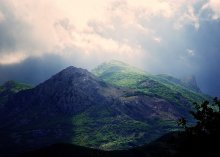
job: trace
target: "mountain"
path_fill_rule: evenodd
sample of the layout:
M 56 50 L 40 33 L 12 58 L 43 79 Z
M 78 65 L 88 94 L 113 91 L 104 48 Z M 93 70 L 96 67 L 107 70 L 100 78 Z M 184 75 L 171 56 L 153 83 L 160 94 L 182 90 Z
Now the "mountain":
M 4 103 L 6 103 L 9 97 L 14 94 L 20 91 L 25 90 L 32 88 L 32 86 L 27 84 L 21 83 L 19 83 L 15 81 L 10 80 L 12 81 L 8 81 L 4 83 L 4 84 L 0 86 L 0 107 L 4 105 Z
M 131 157 L 162 157 L 183 157 L 188 156 L 192 157 L 197 156 L 218 156 L 219 152 L 218 147 L 220 146 L 218 145 L 220 138 L 219 132 L 220 130 L 220 109 L 220 101 L 218 98 L 214 98 L 212 106 L 208 104 L 210 103 L 206 101 L 196 108 L 192 113 L 194 119 L 198 122 L 192 126 L 187 126 L 184 130 L 176 132 L 171 132 L 164 135 L 158 139 L 148 144 L 138 147 L 133 148 L 126 150 L 105 151 L 101 150 L 94 149 L 68 144 L 57 144 L 36 150 L 23 153 L 18 157 L 38 157 L 42 156 L 47 157 L 59 157 L 63 156 L 68 157 L 74 156 L 93 157 L 124 157 L 122 156 Z M 187 123 L 181 123 L 184 125 L 188 124 Z M 215 106 L 215 110 L 211 109 Z
M 192 75 L 192 76 L 185 77 L 185 78 L 181 80 L 183 85 L 185 85 L 185 86 L 198 92 L 202 92 L 201 91 L 198 86 L 197 83 L 195 76 Z
M 202 93 L 198 86 L 197 86 L 195 77 L 188 77 L 184 79 L 178 79 L 168 75 L 163 74 L 157 75 L 153 75 L 146 72 L 137 68 L 116 60 L 111 61 L 107 62 L 100 65 L 96 68 L 92 70 L 92 73 L 98 77 L 106 82 L 119 87 L 127 87 L 131 89 L 134 89 L 147 95 L 152 96 L 156 96 L 177 104 L 182 105 L 190 105 L 194 102 L 201 102 L 205 99 L 210 99 L 210 97 Z
M 93 71 L 93 74 L 81 68 L 69 67 L 55 75 L 46 81 L 31 89 L 21 91 L 12 95 L 0 111 L 0 151 L 4 156 L 24 151 L 38 148 L 52 144 L 59 143 L 70 143 L 82 146 L 107 150 L 126 149 L 141 145 L 151 141 L 170 131 L 177 130 L 176 121 L 181 116 L 190 118 L 188 111 L 193 100 L 202 100 L 204 95 L 195 91 L 174 83 L 164 78 L 148 74 L 141 70 L 118 61 L 102 64 Z

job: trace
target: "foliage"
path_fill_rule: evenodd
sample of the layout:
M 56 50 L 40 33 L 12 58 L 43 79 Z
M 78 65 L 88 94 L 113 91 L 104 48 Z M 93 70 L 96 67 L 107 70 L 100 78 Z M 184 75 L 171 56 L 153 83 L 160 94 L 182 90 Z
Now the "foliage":
M 14 92 L 12 93 L 16 93 L 22 90 L 24 90 L 32 88 L 32 86 L 28 84 L 21 83 L 14 81 L 10 80 L 12 81 L 8 81 L 4 83 L 4 84 L 0 86 L 0 92 L 9 91 Z
M 107 63 L 102 64 L 96 68 L 92 70 L 93 74 L 94 74 L 105 81 L 115 86 L 120 87 L 126 87 L 134 89 L 146 95 L 159 97 L 174 103 L 184 106 L 187 104 L 191 104 L 194 102 L 198 102 L 200 103 L 206 99 L 210 101 L 210 97 L 205 95 L 201 93 L 196 90 L 192 90 L 191 88 L 188 88 L 181 83 L 180 84 L 181 81 L 168 75 L 152 75 L 146 72 L 135 67 L 129 65 L 122 62 L 113 60 Z
M 19 83 L 15 81 L 8 81 L 6 82 L 2 85 L 0 87 L 0 108 L 6 101 L 7 103 L 8 97 L 9 97 L 15 93 L 20 92 L 18 91 L 26 90 L 32 88 L 31 85 L 26 84 L 22 83 Z
M 137 68 L 126 64 L 122 62 L 113 60 L 113 61 L 99 65 L 97 68 L 92 70 L 92 73 L 109 83 L 110 83 L 116 86 L 127 87 L 135 88 L 138 82 L 142 80 L 146 77 L 147 73 L 142 70 L 138 69 Z
M 124 116 L 113 116 L 109 115 L 104 111 L 98 110 L 100 111 L 97 111 L 98 116 L 105 114 L 103 118 L 99 118 L 98 120 L 96 115 L 90 115 L 95 113 L 93 111 L 85 112 L 74 117 L 73 120 L 74 130 L 74 134 L 72 143 L 83 146 L 92 147 L 108 150 L 117 149 L 121 149 L 127 147 L 129 147 L 129 143 L 134 143 L 135 145 L 135 141 L 139 141 L 139 143 L 142 137 L 143 139 L 144 133 L 148 131 L 149 127 L 146 123 L 144 123 L 130 119 Z
M 178 124 L 184 127 L 186 131 L 187 134 L 192 135 L 200 136 L 209 135 L 215 136 L 219 134 L 220 130 L 220 101 L 218 98 L 214 98 L 214 104 L 212 104 L 210 105 L 208 101 L 205 101 L 200 105 L 196 103 L 194 103 L 195 107 L 195 110 L 190 112 L 196 121 L 196 125 L 192 126 L 187 126 L 187 121 L 183 118 L 179 119 Z

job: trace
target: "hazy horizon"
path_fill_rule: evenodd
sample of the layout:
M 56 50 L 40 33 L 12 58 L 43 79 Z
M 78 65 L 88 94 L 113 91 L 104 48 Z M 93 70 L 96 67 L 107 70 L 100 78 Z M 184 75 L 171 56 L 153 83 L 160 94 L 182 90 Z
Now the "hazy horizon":
M 0 0 L 0 83 L 9 80 L 16 80 L 36 84 L 47 79 L 64 68 L 71 65 L 78 67 L 85 68 L 90 70 L 100 64 L 113 59 L 119 60 L 143 69 L 148 72 L 155 74 L 168 74 L 180 78 L 190 75 L 195 75 L 199 86 L 203 92 L 215 96 L 220 96 L 220 82 L 219 78 L 220 74 L 219 66 L 220 50 L 220 1 L 216 0 L 195 0 L 191 1 L 185 0 L 176 1 L 172 0 L 157 1 L 145 0 L 136 1 L 134 0 L 96 0 L 88 1 L 84 0 L 78 1 L 60 0 L 41 0 L 37 1 L 31 0 Z

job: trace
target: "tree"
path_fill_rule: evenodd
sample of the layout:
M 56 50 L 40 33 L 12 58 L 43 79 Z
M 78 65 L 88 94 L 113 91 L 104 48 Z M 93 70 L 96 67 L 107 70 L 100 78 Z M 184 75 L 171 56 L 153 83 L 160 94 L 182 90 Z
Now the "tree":
M 185 118 L 180 118 L 178 121 L 178 125 L 182 126 L 185 128 L 185 132 L 189 135 L 200 136 L 220 136 L 218 135 L 220 132 L 220 101 L 218 98 L 214 98 L 213 102 L 215 103 L 213 104 L 211 104 L 207 101 L 205 101 L 200 105 L 196 103 L 194 103 L 195 109 L 194 111 L 190 111 L 190 112 L 196 121 L 196 125 L 192 126 L 187 126 L 187 122 L 186 122 Z

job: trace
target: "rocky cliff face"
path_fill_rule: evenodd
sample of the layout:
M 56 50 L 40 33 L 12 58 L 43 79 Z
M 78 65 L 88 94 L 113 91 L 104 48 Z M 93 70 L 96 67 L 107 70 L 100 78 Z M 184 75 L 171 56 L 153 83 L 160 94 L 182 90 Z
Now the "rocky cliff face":
M 201 92 L 200 88 L 198 87 L 197 82 L 195 76 L 191 75 L 193 76 L 189 76 L 183 79 L 182 78 L 182 83 L 187 87 L 198 92 Z

